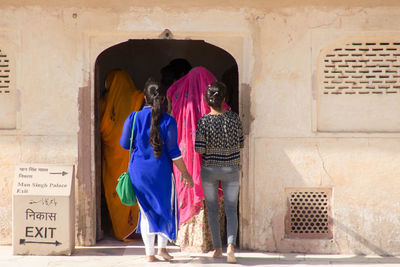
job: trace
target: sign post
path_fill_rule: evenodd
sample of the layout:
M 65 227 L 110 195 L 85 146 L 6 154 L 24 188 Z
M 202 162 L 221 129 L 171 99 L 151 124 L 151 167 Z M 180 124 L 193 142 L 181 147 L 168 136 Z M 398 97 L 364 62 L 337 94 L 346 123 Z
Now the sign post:
M 75 245 L 75 227 L 74 204 L 74 165 L 69 165 L 22 164 L 17 166 L 15 176 L 13 191 L 13 255 L 71 255 Z

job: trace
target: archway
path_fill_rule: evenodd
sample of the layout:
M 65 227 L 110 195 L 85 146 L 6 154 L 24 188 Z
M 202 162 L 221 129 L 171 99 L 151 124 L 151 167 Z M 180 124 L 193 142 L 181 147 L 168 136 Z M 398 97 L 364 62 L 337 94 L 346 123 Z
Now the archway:
M 187 60 L 194 66 L 202 66 L 207 68 L 215 75 L 217 79 L 226 83 L 229 90 L 229 98 L 228 103 L 235 112 L 239 112 L 238 79 L 238 67 L 234 58 L 227 51 L 201 40 L 137 40 L 135 39 L 120 43 L 106 49 L 97 57 L 95 67 L 95 109 L 97 109 L 100 97 L 104 90 L 105 78 L 110 71 L 118 68 L 127 71 L 138 89 L 142 89 L 145 82 L 148 77 L 152 76 L 156 78 L 160 78 L 160 69 L 165 66 L 172 60 L 176 58 L 183 58 Z M 97 221 L 102 223 L 97 223 L 97 232 L 100 233 L 108 230 L 104 228 L 109 222 L 102 214 L 106 213 L 104 201 L 101 201 L 101 175 L 97 175 L 96 179 L 97 197 Z M 96 162 L 96 173 L 101 174 L 101 145 L 99 129 L 99 111 L 95 110 L 95 132 L 96 144 L 95 148 Z

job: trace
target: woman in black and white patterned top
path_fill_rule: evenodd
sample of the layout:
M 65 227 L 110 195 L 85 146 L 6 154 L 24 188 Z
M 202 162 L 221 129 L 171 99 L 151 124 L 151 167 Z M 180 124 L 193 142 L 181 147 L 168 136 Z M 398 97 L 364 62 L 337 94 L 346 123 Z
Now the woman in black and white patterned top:
M 236 238 L 238 225 L 237 212 L 237 204 L 240 182 L 239 178 L 240 156 L 240 149 L 243 148 L 243 137 L 241 121 L 238 115 L 231 111 L 225 111 L 222 107 L 226 97 L 226 86 L 220 82 L 213 82 L 207 89 L 205 97 L 207 103 L 211 110 L 209 114 L 204 115 L 199 121 L 197 127 L 195 145 L 195 151 L 202 154 L 201 181 L 204 192 L 206 204 L 208 211 L 208 218 L 214 246 L 213 257 L 222 257 L 222 246 L 218 218 L 218 187 L 220 181 L 223 189 L 225 210 L 227 221 L 227 261 L 231 263 L 235 263 L 234 247 L 236 243 Z
M 225 166 L 238 167 L 240 164 L 240 149 L 243 148 L 243 139 L 241 123 L 238 115 L 231 111 L 227 111 L 220 114 L 209 113 L 202 117 L 198 123 L 196 134 L 196 140 L 195 144 L 197 152 L 202 154 L 202 166 L 212 166 L 221 167 Z

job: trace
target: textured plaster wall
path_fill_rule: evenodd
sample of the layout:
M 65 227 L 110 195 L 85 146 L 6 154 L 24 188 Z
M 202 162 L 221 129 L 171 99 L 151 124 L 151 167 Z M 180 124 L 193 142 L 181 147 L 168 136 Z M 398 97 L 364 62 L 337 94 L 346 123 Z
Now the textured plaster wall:
M 57 10 L 45 10 L 40 7 L 30 7 L 14 8 L 2 6 L 0 10 L 0 31 L 9 32 L 20 35 L 18 41 L 8 42 L 4 36 L 0 41 L 3 52 L 16 53 L 13 57 L 17 60 L 15 67 L 12 71 L 15 76 L 17 95 L 17 106 L 18 112 L 14 115 L 17 122 L 17 130 L 0 130 L 1 149 L 0 156 L 0 175 L 2 182 L 1 188 L 0 207 L 0 243 L 11 243 L 12 215 L 12 189 L 15 165 L 21 163 L 56 163 L 77 164 L 78 152 L 77 142 L 78 122 L 78 89 L 82 82 L 82 70 L 78 67 L 82 59 L 76 49 L 77 43 L 71 28 L 65 24 Z
M 317 62 L 312 52 L 313 36 L 316 31 L 322 30 L 326 32 L 325 36 L 335 35 L 339 38 L 358 31 L 374 35 L 376 31 L 382 34 L 398 29 L 400 22 L 392 8 L 308 8 L 285 8 L 262 14 L 255 24 L 259 28 L 260 47 L 257 60 L 261 61 L 259 75 L 252 85 L 252 114 L 255 118 L 252 124 L 250 152 L 250 177 L 249 190 L 254 192 L 250 219 L 243 227 L 249 229 L 251 234 L 243 236 L 244 244 L 252 248 L 282 251 L 382 254 L 399 254 L 400 248 L 397 241 L 400 237 L 399 221 L 396 215 L 400 211 L 396 189 L 399 185 L 398 178 L 400 173 L 399 134 L 371 133 L 318 133 L 313 131 L 315 114 L 313 110 L 313 65 Z M 333 240 L 303 240 L 286 238 L 284 231 L 284 218 L 287 211 L 284 187 L 333 187 L 333 204 L 334 236 Z
M 242 176 L 240 246 L 257 250 L 337 253 L 400 254 L 400 225 L 396 215 L 400 212 L 397 194 L 400 158 L 399 134 L 393 133 L 318 133 L 314 131 L 313 86 L 312 70 L 316 60 L 312 52 L 312 40 L 314 31 L 340 32 L 345 35 L 347 31 L 395 31 L 400 25 L 395 1 L 318 1 L 278 1 L 216 1 L 197 1 L 183 5 L 182 1 L 129 1 L 116 5 L 100 1 L 70 2 L 65 5 L 57 1 L 37 1 L 34 7 L 29 1 L 5 1 L 0 8 L 0 28 L 18 32 L 21 38 L 17 46 L 17 86 L 19 97 L 18 130 L 0 130 L 0 176 L 2 180 L 0 200 L 0 243 L 11 242 L 11 191 L 15 163 L 24 162 L 78 164 L 76 188 L 77 210 L 76 222 L 78 243 L 91 244 L 95 243 L 93 157 L 94 116 L 93 111 L 93 74 L 95 57 L 115 38 L 115 44 L 130 38 L 156 38 L 167 27 L 179 38 L 201 37 L 227 50 L 237 59 L 239 65 L 241 110 L 247 135 Z M 334 238 L 330 240 L 305 240 L 284 238 L 284 217 L 286 210 L 285 187 L 333 187 Z M 224 41 L 222 36 L 234 36 L 236 41 Z

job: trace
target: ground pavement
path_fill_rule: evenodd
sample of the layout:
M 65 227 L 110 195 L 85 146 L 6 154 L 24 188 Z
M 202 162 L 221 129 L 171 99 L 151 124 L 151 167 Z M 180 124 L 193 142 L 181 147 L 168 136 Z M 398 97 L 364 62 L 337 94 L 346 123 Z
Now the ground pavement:
M 365 266 L 369 267 L 382 266 L 400 266 L 400 256 L 385 257 L 375 256 L 339 255 L 316 255 L 292 253 L 270 253 L 242 250 L 237 250 L 236 254 L 238 262 L 237 264 L 230 264 L 226 263 L 226 257 L 219 259 L 213 259 L 208 254 L 180 252 L 179 248 L 175 246 L 169 246 L 168 249 L 175 258 L 170 262 L 166 262 L 161 260 L 151 263 L 146 262 L 144 255 L 144 247 L 142 241 L 137 241 L 126 243 L 121 242 L 110 239 L 106 239 L 91 247 L 76 247 L 72 256 L 16 256 L 12 255 L 12 246 L 0 246 L 0 267 L 57 267 L 61 266 L 84 267 L 107 267 L 138 266 L 152 266 L 156 267 L 167 266 L 171 267 L 212 266 L 222 267 L 227 266 L 257 266 L 280 267 L 290 266 L 294 267 L 303 266 L 311 266 L 316 267 L 321 266 L 350 267 Z

